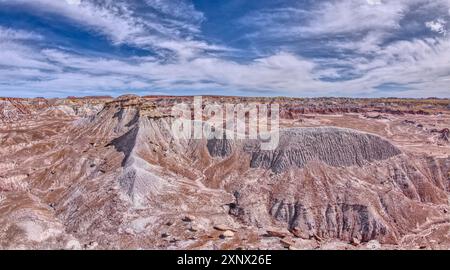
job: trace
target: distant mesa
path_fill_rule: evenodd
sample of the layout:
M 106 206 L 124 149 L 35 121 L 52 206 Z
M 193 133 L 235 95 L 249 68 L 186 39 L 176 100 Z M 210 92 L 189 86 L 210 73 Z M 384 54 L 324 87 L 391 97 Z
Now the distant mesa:
M 101 99 L 113 99 L 113 97 L 111 96 L 106 95 L 102 96 L 85 96 L 81 97 L 73 96 L 68 96 L 67 99 L 72 100 L 77 100 L 81 99 L 85 100 L 86 99 L 90 100 Z
M 140 97 L 140 96 L 133 94 L 126 94 L 122 95 L 116 98 L 115 101 L 122 101 L 134 99 L 139 99 Z

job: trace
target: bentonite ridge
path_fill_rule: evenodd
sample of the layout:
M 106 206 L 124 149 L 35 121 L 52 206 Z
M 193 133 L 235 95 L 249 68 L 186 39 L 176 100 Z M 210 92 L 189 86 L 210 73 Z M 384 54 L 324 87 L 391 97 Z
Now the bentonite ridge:
M 401 153 L 400 150 L 387 141 L 377 136 L 370 134 L 361 133 L 347 129 L 335 128 L 321 128 L 305 128 L 289 129 L 282 132 L 278 148 L 274 151 L 258 151 L 252 153 L 251 164 L 251 168 L 263 168 L 270 169 L 275 172 L 280 172 L 292 166 L 303 168 L 308 161 L 317 160 L 321 161 L 330 166 L 349 166 L 356 165 L 361 166 L 366 162 L 370 162 L 376 160 L 383 160 L 392 157 Z
M 174 139 L 171 128 L 174 118 L 170 113 L 172 106 L 180 101 L 189 102 L 189 97 L 142 97 L 127 95 L 114 100 L 109 97 L 57 99 L 2 99 L 0 109 L 0 226 L 0 248 L 113 249 L 133 248 L 156 249 L 258 249 L 301 249 L 410 248 L 443 249 L 450 248 L 449 192 L 450 188 L 450 145 L 448 141 L 449 116 L 445 101 L 427 101 L 410 104 L 403 100 L 318 100 L 273 99 L 281 104 L 280 141 L 275 150 L 261 150 L 258 140 L 202 139 Z M 204 102 L 247 103 L 265 100 L 230 97 L 205 97 Z M 395 111 L 389 107 L 396 101 Z M 289 115 L 283 116 L 283 111 L 290 111 Z
M 354 130 L 330 127 L 321 127 L 317 128 L 294 128 L 281 130 L 279 145 L 274 151 L 268 151 L 260 150 L 259 142 L 250 140 L 241 142 L 245 152 L 251 153 L 250 168 L 260 168 L 269 169 L 274 172 L 279 173 L 290 167 L 295 166 L 302 169 L 310 161 L 317 160 L 334 167 L 341 166 L 362 166 L 364 163 L 376 160 L 384 160 L 400 154 L 400 150 L 387 141 L 376 135 L 358 132 Z M 220 139 L 210 139 L 207 143 L 207 147 L 211 156 L 216 157 L 225 157 L 230 155 L 233 150 L 234 140 Z

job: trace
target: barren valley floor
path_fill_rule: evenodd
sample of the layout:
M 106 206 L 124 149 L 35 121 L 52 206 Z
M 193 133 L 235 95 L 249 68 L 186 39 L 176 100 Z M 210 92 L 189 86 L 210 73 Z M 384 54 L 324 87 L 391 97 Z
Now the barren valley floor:
M 171 131 L 174 116 L 170 113 L 173 105 L 182 101 L 190 103 L 193 97 L 141 97 L 129 95 L 117 98 L 99 97 L 57 99 L 28 99 L 0 98 L 0 248 L 5 249 L 450 249 L 450 99 L 359 99 L 329 98 L 305 99 L 281 98 L 203 97 L 204 104 L 225 104 L 276 103 L 280 105 L 280 140 L 277 149 L 263 151 L 253 140 L 209 139 L 175 139 Z

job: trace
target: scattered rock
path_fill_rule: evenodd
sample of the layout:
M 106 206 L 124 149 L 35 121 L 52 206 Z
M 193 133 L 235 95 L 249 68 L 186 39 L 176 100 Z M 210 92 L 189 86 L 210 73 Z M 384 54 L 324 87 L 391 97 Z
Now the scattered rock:
M 98 245 L 99 244 L 95 241 L 93 241 L 89 242 L 90 243 L 84 245 L 84 248 L 90 250 L 96 249 Z
M 288 248 L 295 245 L 296 244 L 292 241 L 288 239 L 284 238 L 285 239 L 281 239 L 280 242 L 284 247 Z
M 270 237 L 274 237 L 283 238 L 287 236 L 288 234 L 288 232 L 283 231 L 275 229 L 270 229 L 265 232 L 267 232 L 267 236 Z
M 371 115 L 365 114 L 364 117 L 371 119 L 378 119 L 376 120 L 381 119 L 388 119 L 388 118 L 380 114 L 376 115 Z
M 191 222 L 195 220 L 195 217 L 191 215 L 187 215 L 181 219 L 185 222 Z
M 361 245 L 359 244 L 361 243 L 359 239 L 354 237 L 353 239 L 352 237 L 351 244 L 355 246 Z
M 73 239 L 73 240 L 68 241 L 66 245 L 66 249 L 71 250 L 79 250 L 81 249 L 81 245 L 78 240 Z
M 171 221 L 169 221 L 164 224 L 167 226 L 172 226 L 174 223 Z
M 311 237 L 311 235 L 307 232 L 304 231 L 297 227 L 294 228 L 289 231 L 295 236 L 295 237 L 303 239 L 310 239 Z
M 191 232 L 195 232 L 199 231 L 199 227 L 197 225 L 193 224 L 192 224 L 189 229 Z
M 230 238 L 234 237 L 234 232 L 233 232 L 229 230 L 225 231 L 220 235 L 220 238 L 224 239 L 226 238 Z
M 176 238 L 172 238 L 170 241 L 170 243 L 176 243 L 180 241 L 180 240 Z
M 314 239 L 319 242 L 322 242 L 323 240 L 321 237 L 314 233 L 313 236 Z
M 409 120 L 405 120 L 401 122 L 404 124 L 409 124 L 414 125 L 417 123 L 414 121 Z
M 373 250 L 377 250 L 381 248 L 381 244 L 376 240 L 372 240 L 368 242 L 366 246 L 368 249 Z
M 215 229 L 219 231 L 234 231 L 234 232 L 237 230 L 232 229 L 229 227 L 225 225 L 221 224 L 217 225 L 215 225 L 214 228 Z

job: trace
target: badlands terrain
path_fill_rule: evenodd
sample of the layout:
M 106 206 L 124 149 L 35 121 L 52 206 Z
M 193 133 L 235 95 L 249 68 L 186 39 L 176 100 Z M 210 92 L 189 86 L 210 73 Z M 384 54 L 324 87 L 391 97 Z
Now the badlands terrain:
M 204 104 L 278 103 L 280 107 L 280 137 L 278 147 L 272 150 L 262 150 L 257 140 L 205 139 L 175 139 L 171 131 L 174 116 L 171 107 L 178 102 L 193 102 L 193 97 L 145 96 L 126 95 L 117 98 L 97 97 L 54 99 L 35 98 L 31 99 L 0 98 L 0 249 L 341 249 L 450 249 L 450 99 L 361 99 L 327 98 L 305 99 L 283 98 L 203 97 Z

